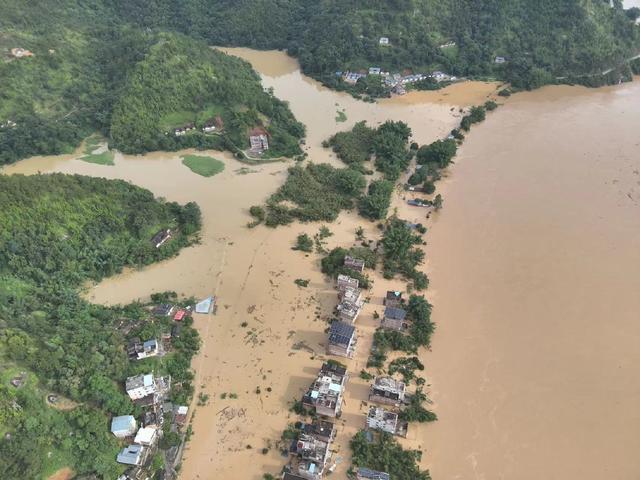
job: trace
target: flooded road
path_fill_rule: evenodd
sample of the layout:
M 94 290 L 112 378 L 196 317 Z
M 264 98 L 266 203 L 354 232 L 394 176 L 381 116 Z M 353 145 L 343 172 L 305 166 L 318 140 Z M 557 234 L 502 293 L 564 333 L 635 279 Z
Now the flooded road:
M 640 477 L 640 379 L 637 366 L 640 362 L 640 136 L 640 82 L 597 91 L 570 87 L 555 87 L 516 96 L 471 132 L 446 180 L 437 186 L 446 201 L 442 212 L 432 217 L 427 250 L 431 288 L 427 291 L 438 327 L 431 352 L 422 352 L 438 423 L 413 427 L 404 445 L 425 450 L 422 464 L 437 480 L 552 479 L 635 480 Z M 336 302 L 335 292 L 319 272 L 318 257 L 290 250 L 298 233 L 316 234 L 319 224 L 247 229 L 249 206 L 262 203 L 284 180 L 288 163 L 248 166 L 221 152 L 208 152 L 226 163 L 225 172 L 210 178 L 198 177 L 180 163 L 179 153 L 155 153 L 140 157 L 116 155 L 114 167 L 84 163 L 75 155 L 28 159 L 5 169 L 5 173 L 66 172 L 127 179 L 173 201 L 198 201 L 203 213 L 202 244 L 185 250 L 175 259 L 110 278 L 85 293 L 90 300 L 110 304 L 127 302 L 167 288 L 189 296 L 218 295 L 220 304 L 217 316 L 198 316 L 196 324 L 203 338 L 203 347 L 193 366 L 197 369 L 196 390 L 211 395 L 209 404 L 197 409 L 181 472 L 182 480 L 233 478 L 260 480 L 263 473 L 276 474 L 285 462 L 275 444 L 287 424 L 296 420 L 287 407 L 311 381 L 323 357 L 326 322 Z M 312 161 L 340 164 L 320 143 L 330 135 L 362 119 L 374 124 L 390 119 L 407 121 L 419 143 L 428 143 L 448 133 L 459 121 L 459 107 L 482 102 L 497 89 L 495 84 L 465 83 L 447 89 L 367 104 L 328 90 L 300 74 L 297 63 L 282 53 L 232 49 L 233 53 L 250 61 L 279 98 L 289 101 L 294 114 L 308 127 L 306 147 Z M 352 375 L 335 455 L 341 462 L 333 478 L 343 480 L 349 463 L 348 438 L 364 424 L 361 402 L 366 399 L 367 383 Z M 363 369 L 385 289 L 400 285 L 377 277 L 370 301 L 358 321 L 358 354 L 348 365 L 353 373 Z M 362 224 L 369 239 L 378 236 L 376 226 L 346 212 L 333 224 L 326 248 L 353 244 L 357 226 Z M 424 211 L 406 206 L 399 194 L 393 202 L 404 219 L 424 222 Z M 296 278 L 310 279 L 309 289 L 295 286 Z M 348 121 L 336 122 L 337 111 L 344 111 Z

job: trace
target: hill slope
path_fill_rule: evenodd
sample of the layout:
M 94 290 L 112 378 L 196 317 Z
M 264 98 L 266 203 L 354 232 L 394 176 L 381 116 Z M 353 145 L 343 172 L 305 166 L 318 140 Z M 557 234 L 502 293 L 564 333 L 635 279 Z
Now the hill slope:
M 23 7 L 15 0 L 0 3 L 0 76 L 3 80 L 3 88 L 0 92 L 0 164 L 37 154 L 56 154 L 70 151 L 92 132 L 100 129 L 104 135 L 112 134 L 113 145 L 125 152 L 139 153 L 155 149 L 171 150 L 186 147 L 247 148 L 248 144 L 247 129 L 263 125 L 271 136 L 269 156 L 293 156 L 301 153 L 298 144 L 304 133 L 303 127 L 296 121 L 286 105 L 263 91 L 258 77 L 247 63 L 211 50 L 206 43 L 174 33 L 153 31 L 128 23 L 130 19 L 121 17 L 124 13 L 113 10 L 110 3 L 97 0 L 87 2 L 39 0 Z M 227 138 L 189 134 L 179 139 L 163 135 L 175 123 L 203 122 L 219 114 L 225 123 Z M 15 59 L 10 52 L 15 47 L 27 49 L 34 55 Z
M 457 75 L 496 76 L 524 87 L 533 87 L 553 81 L 556 76 L 572 76 L 595 73 L 616 65 L 631 52 L 640 49 L 638 30 L 622 8 L 622 3 L 597 0 L 395 0 L 345 0 L 341 1 L 283 0 L 194 0 L 175 4 L 167 0 L 131 1 L 117 0 L 116 5 L 119 12 L 143 24 L 183 30 L 206 39 L 213 44 L 245 45 L 257 48 L 285 48 L 299 59 L 306 73 L 332 83 L 333 71 L 366 68 L 373 65 L 392 70 L 438 68 Z M 508 65 L 494 65 L 495 56 L 508 57 Z M 381 36 L 390 38 L 390 46 L 378 45 Z M 439 48 L 448 42 L 455 42 L 455 47 Z
M 150 192 L 125 182 L 57 174 L 28 176 L 0 176 L 0 307 L 0 479 L 40 479 L 59 467 L 70 466 L 78 473 L 96 472 L 102 478 L 116 478 L 123 468 L 114 462 L 118 444 L 108 428 L 108 415 L 134 413 L 134 407 L 120 388 L 126 377 L 151 366 L 129 364 L 125 350 L 126 338 L 119 326 L 132 324 L 132 334 L 139 334 L 141 325 L 147 335 L 156 335 L 154 322 L 143 322 L 146 312 L 139 306 L 109 308 L 87 303 L 77 293 L 82 283 L 117 273 L 125 266 L 140 266 L 171 256 L 190 243 L 189 236 L 200 228 L 200 212 L 195 204 L 180 205 L 156 200 Z M 186 387 L 190 383 L 189 359 L 176 348 L 176 353 L 166 356 L 174 362 L 171 374 Z M 75 409 L 59 410 L 46 403 L 45 398 L 51 392 L 64 395 L 79 405 Z M 149 239 L 159 228 L 179 230 L 172 240 L 158 250 Z M 25 383 L 17 389 L 8 382 L 20 373 Z M 185 401 L 177 391 L 177 401 Z M 156 371 L 162 371 L 162 365 L 155 365 Z

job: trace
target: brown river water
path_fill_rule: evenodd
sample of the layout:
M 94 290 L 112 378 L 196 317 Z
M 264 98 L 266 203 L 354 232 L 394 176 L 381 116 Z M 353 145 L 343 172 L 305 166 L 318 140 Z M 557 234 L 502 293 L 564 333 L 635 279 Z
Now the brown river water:
M 422 352 L 438 422 L 412 428 L 404 445 L 424 450 L 422 464 L 436 480 L 551 479 L 635 480 L 640 478 L 640 321 L 640 83 L 599 90 L 555 86 L 513 97 L 470 134 L 447 177 L 438 187 L 445 199 L 444 210 L 430 219 L 426 268 L 432 282 L 426 296 L 432 301 L 438 327 L 431 352 Z M 87 289 L 86 298 L 109 304 L 127 302 L 167 288 L 189 296 L 218 295 L 220 306 L 216 316 L 200 316 L 195 320 L 203 338 L 203 349 L 195 361 L 197 390 L 210 394 L 209 405 L 196 408 L 193 438 L 186 449 L 181 479 L 261 479 L 264 472 L 277 473 L 285 461 L 273 447 L 287 423 L 297 420 L 286 407 L 311 381 L 324 353 L 326 320 L 336 302 L 334 291 L 319 272 L 318 257 L 290 250 L 297 233 L 316 233 L 320 225 L 297 225 L 276 229 L 246 229 L 248 207 L 264 201 L 283 181 L 288 163 L 247 166 L 220 152 L 208 152 L 225 162 L 226 171 L 211 178 L 198 177 L 181 164 L 178 153 L 155 153 L 140 157 L 116 155 L 116 167 L 87 164 L 74 155 L 31 158 L 3 170 L 7 173 L 66 172 L 126 179 L 170 200 L 199 202 L 203 212 L 202 244 L 183 251 L 177 258 L 140 270 L 126 272 Z M 233 53 L 249 59 L 278 97 L 288 100 L 296 116 L 308 126 L 307 147 L 312 161 L 340 163 L 319 144 L 332 133 L 365 119 L 375 124 L 389 118 L 408 121 L 418 142 L 430 142 L 447 133 L 459 120 L 459 108 L 483 101 L 497 89 L 495 84 L 465 83 L 437 92 L 367 104 L 326 89 L 300 74 L 296 62 L 281 53 L 233 49 Z M 339 462 L 333 478 L 343 479 L 349 463 L 348 439 L 363 425 L 367 385 L 356 374 L 364 367 L 384 291 L 403 286 L 376 276 L 370 302 L 358 320 L 358 354 L 348 363 L 352 373 L 333 460 Z M 369 239 L 377 235 L 375 226 L 347 212 L 332 225 L 327 247 L 353 244 L 357 225 L 363 225 Z M 424 211 L 406 206 L 400 193 L 394 204 L 404 219 L 424 222 Z M 297 278 L 310 279 L 309 288 L 299 288 L 292 281 Z M 345 110 L 347 122 L 336 123 L 336 110 Z M 238 399 L 221 398 L 222 393 L 237 393 Z M 259 452 L 263 447 L 272 447 L 266 456 Z

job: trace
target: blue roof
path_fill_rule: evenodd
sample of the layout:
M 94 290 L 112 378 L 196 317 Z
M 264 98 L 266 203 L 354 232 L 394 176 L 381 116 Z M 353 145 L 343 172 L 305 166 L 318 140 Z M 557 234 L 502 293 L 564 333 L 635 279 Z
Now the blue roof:
M 384 312 L 384 317 L 391 319 L 398 320 L 404 320 L 406 316 L 406 311 L 400 308 L 392 307 L 387 307 Z
M 111 429 L 112 433 L 124 431 L 128 431 L 131 427 L 132 422 L 135 429 L 135 418 L 129 414 L 125 416 L 120 416 L 112 418 Z
M 390 480 L 390 475 L 385 472 L 381 472 L 362 467 L 358 469 L 358 475 L 360 478 L 364 478 L 372 480 Z

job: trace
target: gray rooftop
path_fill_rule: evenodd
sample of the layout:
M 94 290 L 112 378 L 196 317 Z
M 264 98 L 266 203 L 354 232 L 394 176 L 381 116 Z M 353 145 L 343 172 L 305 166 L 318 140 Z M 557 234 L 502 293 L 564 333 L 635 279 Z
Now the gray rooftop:
M 329 343 L 335 345 L 343 345 L 348 346 L 353 338 L 355 331 L 355 327 L 346 323 L 338 321 L 334 321 L 331 325 L 329 333 Z
M 388 473 L 384 472 L 377 471 L 366 468 L 360 467 L 357 472 L 359 478 L 374 480 L 390 480 L 390 476 Z
M 404 320 L 406 316 L 406 311 L 400 308 L 392 307 L 386 307 L 384 313 L 384 317 L 387 318 L 395 320 Z

